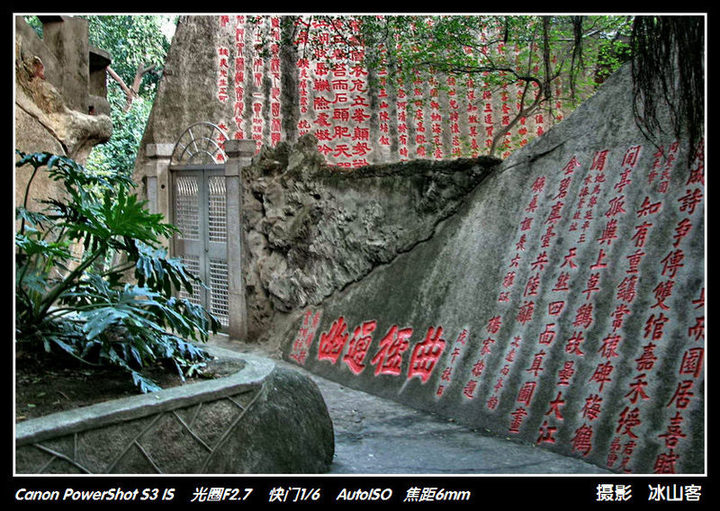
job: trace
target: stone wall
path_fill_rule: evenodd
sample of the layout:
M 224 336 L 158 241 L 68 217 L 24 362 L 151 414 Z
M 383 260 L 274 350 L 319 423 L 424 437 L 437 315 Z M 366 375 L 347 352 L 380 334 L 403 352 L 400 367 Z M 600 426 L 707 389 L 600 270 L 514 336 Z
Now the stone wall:
M 705 286 L 704 161 L 702 153 L 691 153 L 687 141 L 660 134 L 657 146 L 643 137 L 632 118 L 630 71 L 623 68 L 569 118 L 508 159 L 476 186 L 453 214 L 434 227 L 432 236 L 347 284 L 329 296 L 298 311 L 275 315 L 270 336 L 282 341 L 286 359 L 343 384 L 441 414 L 502 435 L 585 460 L 621 473 L 703 473 L 706 460 L 704 439 L 705 377 L 704 313 Z M 319 268 L 297 275 L 298 280 L 322 274 Z M 407 226 L 415 219 L 415 210 L 406 211 Z

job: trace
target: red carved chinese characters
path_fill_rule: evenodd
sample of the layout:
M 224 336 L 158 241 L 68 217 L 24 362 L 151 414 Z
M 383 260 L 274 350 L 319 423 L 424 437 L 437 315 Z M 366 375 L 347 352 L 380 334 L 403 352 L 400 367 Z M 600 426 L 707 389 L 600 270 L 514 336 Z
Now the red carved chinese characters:
M 412 328 L 399 329 L 397 325 L 394 325 L 380 342 L 379 349 L 371 361 L 372 365 L 376 366 L 375 371 L 375 375 L 384 374 L 398 376 L 401 372 L 402 359 L 403 353 L 409 348 L 409 339 L 413 332 Z
M 289 356 L 299 364 L 304 365 L 309 353 L 310 348 L 314 339 L 321 315 L 319 311 L 313 315 L 312 311 L 308 310 L 303 317 L 303 321 L 292 347 L 291 352 Z
M 321 334 L 318 349 L 318 360 L 327 360 L 334 364 L 336 363 L 342 352 L 348 339 L 347 326 L 343 317 L 341 317 L 333 323 L 329 331 Z
M 349 342 L 348 349 L 343 358 L 343 360 L 354 374 L 359 374 L 364 370 L 365 366 L 364 362 L 372 341 L 372 335 L 377 325 L 377 321 L 367 321 L 360 326 L 356 327 L 352 336 Z
M 442 327 L 429 327 L 425 340 L 415 345 L 410 361 L 410 366 L 408 372 L 408 379 L 418 375 L 424 384 L 429 378 L 446 345 L 446 341 L 441 337 L 443 332 Z
M 694 276 L 704 198 L 703 177 L 699 172 L 686 186 L 656 188 L 668 178 L 679 179 L 670 166 L 659 163 L 654 181 L 648 185 L 644 172 L 651 172 L 642 154 L 643 146 L 633 145 L 624 153 L 613 150 L 595 152 L 591 171 L 580 177 L 581 162 L 574 157 L 550 184 L 544 176 L 526 184 L 526 195 L 515 221 L 515 237 L 506 241 L 508 250 L 499 262 L 497 302 L 471 323 L 483 331 L 470 342 L 465 328 L 453 344 L 444 328 L 436 324 L 418 331 L 420 339 L 412 339 L 413 329 L 393 324 L 384 336 L 376 335 L 377 321 L 365 322 L 352 329 L 340 318 L 326 328 L 318 345 L 318 357 L 335 364 L 340 355 L 352 374 L 359 375 L 367 365 L 374 365 L 374 375 L 400 376 L 399 382 L 421 385 L 434 380 L 429 392 L 436 400 L 462 396 L 467 407 L 478 407 L 487 417 L 500 418 L 507 432 L 595 459 L 606 456 L 605 463 L 615 471 L 632 472 L 647 459 L 637 457 L 649 441 L 662 446 L 650 463 L 657 472 L 672 473 L 682 465 L 681 449 L 695 431 L 688 429 L 689 415 L 701 401 L 705 362 L 704 339 L 704 288 Z M 423 116 L 411 121 L 431 123 L 426 110 Z M 298 339 L 306 338 L 311 331 L 304 329 Z M 406 97 L 413 99 L 412 83 Z
M 464 353 L 465 348 L 469 340 L 469 333 L 467 329 L 463 329 L 458 336 L 454 344 L 451 352 L 447 364 L 442 371 L 440 377 L 440 382 L 437 387 L 436 392 L 436 396 L 441 397 L 443 394 L 445 389 L 452 382 L 454 369 L 455 365 Z M 472 398 L 472 394 L 474 390 L 474 386 L 470 386 L 473 388 L 463 392 L 466 397 Z

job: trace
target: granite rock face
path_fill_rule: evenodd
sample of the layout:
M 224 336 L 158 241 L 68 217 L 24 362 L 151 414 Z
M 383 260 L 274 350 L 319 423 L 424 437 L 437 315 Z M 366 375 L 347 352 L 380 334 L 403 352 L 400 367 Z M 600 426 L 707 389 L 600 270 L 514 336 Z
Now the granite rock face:
M 316 304 L 275 318 L 273 334 L 284 340 L 286 358 L 330 379 L 554 451 L 621 473 L 702 473 L 704 469 L 705 279 L 704 157 L 686 142 L 658 132 L 658 146 L 645 139 L 632 117 L 630 73 L 624 68 L 561 124 L 510 157 L 470 193 L 457 212 L 436 227 L 433 236 Z
M 218 454 L 208 467 L 210 473 L 326 473 L 333 461 L 334 449 L 333 425 L 323 398 L 315 384 L 308 378 L 295 371 L 277 367 L 269 377 L 264 390 L 265 394 L 254 403 L 253 413 L 247 415 L 240 427 L 236 428 L 234 440 L 227 443 L 222 455 Z
M 185 129 L 193 123 L 207 121 L 222 127 L 230 139 L 255 140 L 259 146 L 275 146 L 280 141 L 297 142 L 303 134 L 312 134 L 318 138 L 318 147 L 329 163 L 349 169 L 364 165 L 419 159 L 439 160 L 483 155 L 494 134 L 508 126 L 511 134 L 505 141 L 512 147 L 519 147 L 544 131 L 554 122 L 554 117 L 537 112 L 513 127 L 507 125 L 504 112 L 508 107 L 515 111 L 514 96 L 522 90 L 513 86 L 486 97 L 483 81 L 439 76 L 411 87 L 399 83 L 392 65 L 386 69 L 364 69 L 361 57 L 363 51 L 344 56 L 337 52 L 311 56 L 304 45 L 286 44 L 282 41 L 303 39 L 303 31 L 311 25 L 309 40 L 331 40 L 336 36 L 335 29 L 319 20 L 290 15 L 221 15 L 180 16 L 142 145 L 174 143 Z M 348 26 L 354 26 L 352 16 L 347 16 Z
M 192 124 L 202 121 L 215 121 L 222 110 L 222 105 L 215 98 L 212 92 L 216 87 L 216 77 L 207 66 L 217 60 L 215 47 L 219 36 L 216 29 L 216 19 L 212 16 L 181 16 L 165 61 L 163 74 L 141 144 L 141 148 L 151 143 L 164 144 L 174 144 L 180 135 Z M 141 168 L 144 156 L 140 150 L 136 168 Z

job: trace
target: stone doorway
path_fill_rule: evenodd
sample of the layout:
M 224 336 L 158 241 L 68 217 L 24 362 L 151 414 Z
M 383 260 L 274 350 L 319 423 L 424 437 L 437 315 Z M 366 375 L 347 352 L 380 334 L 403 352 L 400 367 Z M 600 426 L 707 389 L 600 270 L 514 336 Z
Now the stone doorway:
M 204 307 L 218 319 L 225 330 L 229 325 L 229 287 L 227 193 L 224 163 L 227 158 L 221 144 L 228 138 L 221 129 L 210 123 L 197 123 L 186 129 L 176 142 L 170 162 L 171 192 L 170 202 L 171 222 L 180 230 L 171 241 L 171 251 L 174 256 L 182 259 L 187 269 L 201 280 L 202 284 L 195 284 L 192 294 L 182 291 L 180 296 Z
M 172 240 L 172 253 L 181 258 L 188 269 L 206 285 L 195 284 L 192 296 L 184 291 L 180 292 L 181 297 L 204 306 L 219 320 L 224 327 L 228 327 L 228 282 L 226 192 L 224 169 L 205 168 L 193 169 L 183 168 L 173 172 L 173 224 L 181 230 Z

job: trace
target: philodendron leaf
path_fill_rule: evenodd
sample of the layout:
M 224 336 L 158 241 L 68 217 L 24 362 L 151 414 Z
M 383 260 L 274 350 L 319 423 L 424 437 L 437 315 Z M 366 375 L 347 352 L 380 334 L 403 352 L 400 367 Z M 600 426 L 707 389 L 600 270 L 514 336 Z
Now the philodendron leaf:
M 203 308 L 173 297 L 173 292 L 182 289 L 191 290 L 198 280 L 185 269 L 180 259 L 170 259 L 159 241 L 170 237 L 178 229 L 163 222 L 163 216 L 146 210 L 146 203 L 130 192 L 133 185 L 131 177 L 88 170 L 69 158 L 48 153 L 18 153 L 17 167 L 30 166 L 32 173 L 29 184 L 43 166 L 49 177 L 63 185 L 67 194 L 42 201 L 43 211 L 36 214 L 24 208 L 17 209 L 17 218 L 23 225 L 15 240 L 16 260 L 16 342 L 33 343 L 54 356 L 61 351 L 92 364 L 117 366 L 131 373 L 133 381 L 142 392 L 156 391 L 160 387 L 140 373 L 148 362 L 166 358 L 177 363 L 190 357 L 198 363 L 205 353 L 193 349 L 185 339 L 207 341 L 209 327 L 215 328 L 217 322 Z M 135 269 L 135 284 L 128 283 L 128 270 Z M 84 251 L 75 254 L 75 247 L 85 247 Z
M 135 371 L 131 371 L 132 376 L 134 384 L 144 393 L 155 392 L 163 389 L 158 385 L 148 378 Z

